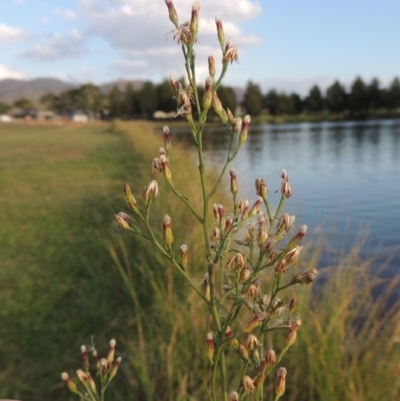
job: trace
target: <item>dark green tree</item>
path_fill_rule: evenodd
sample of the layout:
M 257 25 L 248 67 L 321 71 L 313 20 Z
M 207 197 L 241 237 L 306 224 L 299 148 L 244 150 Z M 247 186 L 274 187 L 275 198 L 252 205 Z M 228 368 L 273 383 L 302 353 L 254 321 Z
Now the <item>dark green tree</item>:
M 158 108 L 163 111 L 168 112 L 176 110 L 176 101 L 174 91 L 169 80 L 164 80 L 161 84 L 157 85 L 156 89 L 158 101 Z
M 318 113 L 323 111 L 324 107 L 324 101 L 320 88 L 316 85 L 314 85 L 310 90 L 309 94 L 305 99 L 304 106 L 305 104 L 305 109 L 309 112 L 314 113 Z
M 303 109 L 303 101 L 300 96 L 296 93 L 292 93 L 290 96 L 292 104 L 292 106 L 293 114 L 297 114 L 295 115 L 302 113 Z
M 123 95 L 119 87 L 117 85 L 112 88 L 112 89 L 108 97 L 109 109 L 110 113 L 110 117 L 115 118 L 121 117 L 122 116 L 124 111 L 123 108 Z
M 59 96 L 58 103 L 58 108 L 57 112 L 61 115 L 66 115 L 71 112 L 80 107 L 78 104 L 78 99 L 79 89 L 71 89 L 61 93 Z
M 96 119 L 100 117 L 100 112 L 103 106 L 103 96 L 100 90 L 100 88 L 92 84 L 87 84 L 80 87 L 77 94 L 77 102 L 79 106 L 89 117 L 89 119 Z
M 335 113 L 339 113 L 344 112 L 347 108 L 347 94 L 345 88 L 337 80 L 326 90 L 326 104 L 329 111 Z
M 0 114 L 4 114 L 8 112 L 11 108 L 12 107 L 7 104 L 2 102 L 0 102 Z
M 24 110 L 33 108 L 34 106 L 32 102 L 28 99 L 24 98 L 17 99 L 19 100 L 14 101 L 14 106 Z
M 253 116 L 257 116 L 261 114 L 263 101 L 261 91 L 259 85 L 251 83 L 253 81 L 249 81 L 245 92 L 244 97 L 243 105 L 249 115 Z
M 351 91 L 349 97 L 349 106 L 352 113 L 357 114 L 365 114 L 368 109 L 369 103 L 368 89 L 363 81 L 360 77 L 357 77 L 353 83 L 351 87 Z
M 237 100 L 235 92 L 233 88 L 231 87 L 221 85 L 218 90 L 218 96 L 224 108 L 229 108 L 234 115 L 237 107 Z
M 380 84 L 378 79 L 377 78 L 373 78 L 370 84 L 369 84 L 367 88 L 369 104 L 369 109 L 371 109 L 375 110 L 380 108 L 383 107 L 383 94 L 380 88 Z
M 158 109 L 158 101 L 156 88 L 151 81 L 146 81 L 140 91 L 138 91 L 138 103 L 139 111 L 142 116 L 146 118 L 150 118 L 154 112 Z
M 268 110 L 268 112 L 272 115 L 276 115 L 278 111 L 278 104 L 279 96 L 275 89 L 272 89 L 267 93 L 263 96 L 262 105 L 263 108 Z
M 400 108 L 400 82 L 399 78 L 396 77 L 392 82 L 387 92 L 387 107 L 391 109 L 393 109 Z

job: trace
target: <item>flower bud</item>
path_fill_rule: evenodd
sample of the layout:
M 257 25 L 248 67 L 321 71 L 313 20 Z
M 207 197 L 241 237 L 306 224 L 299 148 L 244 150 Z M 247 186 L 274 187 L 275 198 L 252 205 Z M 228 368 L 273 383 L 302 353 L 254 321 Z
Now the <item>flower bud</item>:
M 107 358 L 107 362 L 111 364 L 113 362 L 114 358 L 115 349 L 116 341 L 115 339 L 111 339 L 109 343 L 109 348 Z
M 247 349 L 243 344 L 239 344 L 239 348 L 238 351 L 242 360 L 249 362 L 250 361 L 249 356 L 248 350 Z
M 286 348 L 288 348 L 294 344 L 296 340 L 297 336 L 297 332 L 301 324 L 301 320 L 299 319 L 294 319 L 289 329 L 285 340 L 286 342 Z
M 214 202 L 213 207 L 213 212 L 215 220 L 215 223 L 218 224 L 220 223 L 220 216 L 218 210 L 218 204 L 215 204 Z
M 208 64 L 209 74 L 213 79 L 215 75 L 215 61 L 213 57 L 214 56 L 209 56 L 208 59 Z
M 233 127 L 235 126 L 235 118 L 232 112 L 229 108 L 226 108 L 226 112 L 228 117 L 229 124 Z
M 277 374 L 278 377 L 275 386 L 275 393 L 277 397 L 281 397 L 284 394 L 285 390 L 285 379 L 287 372 L 288 371 L 284 368 L 282 367 L 278 369 Z
M 238 189 L 237 178 L 236 173 L 234 169 L 231 169 L 230 172 L 230 190 L 233 195 L 236 195 L 238 191 Z
M 230 229 L 232 225 L 232 220 L 229 216 L 227 219 L 226 217 L 225 226 L 224 233 L 227 233 Z
M 126 183 L 124 187 L 125 198 L 127 205 L 128 208 L 138 213 L 137 202 L 133 195 L 132 194 L 130 186 Z
M 259 208 L 263 202 L 262 198 L 260 197 L 259 196 L 248 213 L 248 217 L 252 217 L 253 216 L 258 212 Z
M 243 375 L 243 385 L 245 393 L 248 394 L 252 393 L 255 391 L 255 387 L 253 379 L 252 380 L 249 376 L 245 375 L 244 377 Z
M 220 44 L 223 49 L 225 45 L 225 39 L 223 27 L 222 22 L 220 18 L 216 17 L 215 19 L 217 30 L 218 39 Z
M 117 372 L 120 364 L 121 364 L 122 358 L 120 357 L 118 357 L 113 365 L 111 370 L 110 372 L 109 381 L 111 381 L 113 379 Z
M 87 372 L 87 379 L 90 387 L 92 391 L 96 394 L 97 390 L 96 389 L 96 384 L 93 378 L 89 372 Z
M 168 126 L 164 126 L 163 128 L 164 146 L 167 151 L 171 149 L 171 138 L 170 131 Z
M 291 299 L 289 306 L 289 311 L 292 315 L 293 314 L 296 308 L 297 304 L 297 302 L 295 298 Z
M 268 238 L 268 230 L 269 224 L 265 218 L 263 214 L 259 214 L 258 219 L 258 237 L 259 245 L 262 246 L 262 245 Z
M 242 130 L 243 122 L 241 118 L 240 117 L 236 117 L 234 123 L 234 132 L 235 134 L 239 134 Z
M 243 203 L 243 209 L 241 218 L 242 220 L 246 220 L 248 218 L 249 214 L 249 203 L 246 199 Z
M 246 115 L 243 120 L 242 130 L 241 131 L 239 137 L 239 146 L 241 146 L 247 139 L 248 128 L 250 124 L 251 120 L 251 119 L 249 115 Z
M 80 369 L 79 368 L 76 372 L 76 374 L 78 378 L 81 383 L 85 383 L 87 379 L 87 375 Z
M 167 6 L 169 14 L 169 17 L 171 21 L 174 25 L 178 25 L 178 18 L 176 10 L 172 1 L 170 0 L 165 0 L 165 2 Z
M 83 364 L 83 369 L 86 371 L 90 370 L 89 369 L 89 360 L 87 350 L 85 345 L 82 345 L 81 348 L 81 353 Z M 124 220 L 124 223 L 127 224 L 129 223 L 125 223 L 125 221 Z M 116 215 L 114 216 L 118 216 L 120 215 Z M 122 221 L 122 218 L 121 219 Z M 118 222 L 118 219 L 117 220 Z M 129 228 L 129 225 L 128 226 Z
M 217 115 L 221 117 L 222 113 L 224 112 L 221 101 L 220 100 L 216 91 L 213 95 L 212 102 L 213 109 Z
M 291 239 L 286 247 L 286 250 L 289 251 L 293 250 L 297 245 L 300 240 L 304 237 L 307 231 L 307 227 L 306 225 L 302 225 L 299 230 L 297 234 Z M 302 247 L 300 250 L 301 251 Z
M 205 89 L 203 97 L 203 108 L 204 110 L 208 110 L 211 106 L 213 97 L 212 89 L 213 85 L 213 80 L 211 76 L 210 76 L 206 78 L 205 85 Z
M 172 184 L 172 175 L 168 165 L 167 159 L 165 155 L 163 154 L 160 155 L 160 159 L 162 166 L 163 170 L 165 179 L 171 186 Z
M 297 284 L 307 284 L 307 285 L 315 281 L 317 274 L 318 273 L 316 269 L 310 269 L 310 270 L 296 274 L 292 279 L 292 283 Z
M 61 379 L 66 383 L 70 391 L 76 394 L 80 394 L 78 390 L 76 385 L 69 376 L 68 373 L 64 372 L 61 375 Z
M 285 212 L 286 213 L 283 213 L 278 222 L 277 229 L 279 231 L 281 230 L 286 232 L 290 230 L 293 226 L 293 224 L 295 220 L 295 216 L 289 216 L 289 214 Z
M 164 245 L 165 249 L 169 250 L 170 249 L 173 242 L 173 235 L 171 227 L 171 219 L 169 215 L 165 215 L 163 221 L 163 231 Z
M 192 40 L 192 44 L 195 40 L 196 42 L 196 37 L 198 30 L 198 17 L 200 6 L 198 2 L 196 2 L 198 1 L 194 2 L 192 8 L 192 12 L 190 26 L 190 31 Z
M 209 361 L 212 366 L 213 364 L 213 360 L 215 348 L 214 343 L 214 339 L 213 334 L 214 333 L 211 332 L 207 333 L 207 356 Z
M 186 244 L 182 244 L 180 248 L 181 260 L 182 267 L 186 269 L 187 267 L 188 260 L 187 257 L 187 246 Z
M 153 158 L 152 161 L 152 174 L 155 175 L 161 172 L 163 172 L 163 169 L 161 161 L 159 158 Z
M 242 284 L 246 282 L 250 277 L 252 272 L 251 268 L 249 266 L 245 266 L 240 272 L 239 280 Z

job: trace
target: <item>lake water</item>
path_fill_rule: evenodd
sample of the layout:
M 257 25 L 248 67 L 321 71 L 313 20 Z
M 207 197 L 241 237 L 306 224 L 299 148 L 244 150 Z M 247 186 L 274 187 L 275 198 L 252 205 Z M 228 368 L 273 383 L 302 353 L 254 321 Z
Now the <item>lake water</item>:
M 364 259 L 374 255 L 376 268 L 390 255 L 394 256 L 389 263 L 389 274 L 396 274 L 400 268 L 400 120 L 382 120 L 381 121 L 304 123 L 279 125 L 261 125 L 251 127 L 247 141 L 231 166 L 237 171 L 240 198 L 255 199 L 254 178 L 265 178 L 270 191 L 270 201 L 277 206 L 280 194 L 273 193 L 280 185 L 279 174 L 283 168 L 287 169 L 293 193 L 291 198 L 287 200 L 285 208 L 290 214 L 295 214 L 297 227 L 306 223 L 312 236 L 318 236 L 322 233 L 328 243 L 320 262 L 323 266 L 336 263 L 341 251 L 349 250 L 362 237 L 365 241 L 360 254 Z M 229 138 L 224 129 L 206 131 L 204 140 L 206 160 L 217 167 L 224 163 Z M 189 143 L 191 136 L 182 132 L 175 135 L 176 139 Z

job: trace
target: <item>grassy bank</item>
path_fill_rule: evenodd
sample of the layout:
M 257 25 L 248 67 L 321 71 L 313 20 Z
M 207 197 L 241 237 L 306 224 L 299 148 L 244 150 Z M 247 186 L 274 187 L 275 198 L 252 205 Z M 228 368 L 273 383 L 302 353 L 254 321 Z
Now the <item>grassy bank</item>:
M 123 183 L 129 183 L 140 204 L 143 187 L 151 181 L 151 158 L 158 156 L 158 148 L 163 145 L 162 130 L 144 122 L 114 123 L 110 128 L 91 128 L 10 126 L 0 132 L 1 232 L 0 256 L 3 263 L 0 269 L 0 398 L 19 398 L 25 401 L 73 399 L 59 380 L 60 371 L 67 370 L 72 374 L 79 366 L 79 347 L 94 335 L 99 352 L 104 350 L 110 337 L 116 337 L 118 353 L 124 359 L 116 382 L 111 385 L 111 400 L 204 400 L 206 396 L 199 372 L 204 372 L 204 381 L 210 379 L 204 341 L 209 327 L 196 295 L 185 286 L 181 277 L 146 243 L 135 237 L 109 235 L 113 213 L 127 210 L 123 198 Z M 388 401 L 400 398 L 400 389 L 398 385 L 400 345 L 399 278 L 384 280 L 371 270 L 369 263 L 358 258 L 358 250 L 355 246 L 351 254 L 343 256 L 341 263 L 320 272 L 320 287 L 302 287 L 297 295 L 302 322 L 297 343 L 291 348 L 281 365 L 288 368 L 286 400 L 327 400 Z M 183 242 L 188 245 L 190 270 L 199 284 L 205 272 L 201 256 L 204 251 L 198 242 L 199 230 L 159 176 L 161 198 L 155 201 L 151 218 L 161 238 L 162 220 L 165 213 L 171 214 L 176 250 Z M 193 201 L 195 208 L 200 206 L 197 167 L 190 155 L 174 143 L 170 167 L 176 186 Z M 302 267 L 312 268 L 317 265 L 322 243 L 302 257 Z M 232 365 L 228 375 L 234 380 L 237 366 Z M 213 201 L 224 203 L 224 194 L 218 194 Z M 209 171 L 208 184 L 215 175 Z M 273 383 L 267 383 L 267 393 Z

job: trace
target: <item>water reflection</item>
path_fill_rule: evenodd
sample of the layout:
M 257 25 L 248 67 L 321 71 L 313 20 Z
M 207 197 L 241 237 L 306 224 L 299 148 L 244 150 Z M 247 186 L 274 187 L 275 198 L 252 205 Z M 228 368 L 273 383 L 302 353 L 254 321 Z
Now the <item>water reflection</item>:
M 400 219 L 396 218 L 400 209 L 400 187 L 397 182 L 400 171 L 400 121 L 392 120 L 362 122 L 285 124 L 280 126 L 262 125 L 250 128 L 248 139 L 233 165 L 237 172 L 240 186 L 241 196 L 250 199 L 254 198 L 253 182 L 255 178 L 264 177 L 271 189 L 271 194 L 279 185 L 279 173 L 282 168 L 288 169 L 294 193 L 288 204 L 288 210 L 296 214 L 299 224 L 305 223 L 312 227 L 316 227 L 322 224 L 332 246 L 339 248 L 348 248 L 352 246 L 361 230 L 371 230 L 363 250 L 368 254 L 381 254 L 376 244 L 384 244 L 386 250 L 400 244 Z M 210 129 L 205 132 L 204 140 L 205 158 L 214 166 L 219 166 L 224 163 L 229 139 L 228 134 L 223 130 Z M 184 133 L 174 135 L 177 140 L 184 142 L 187 147 L 191 146 L 191 136 Z M 392 264 L 394 269 L 399 260 L 395 258 Z M 326 257 L 325 264 L 332 260 Z M 279 200 L 277 194 L 274 200 Z

